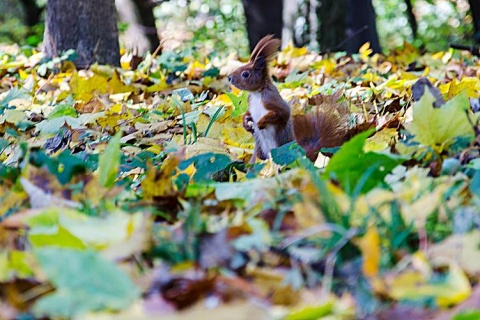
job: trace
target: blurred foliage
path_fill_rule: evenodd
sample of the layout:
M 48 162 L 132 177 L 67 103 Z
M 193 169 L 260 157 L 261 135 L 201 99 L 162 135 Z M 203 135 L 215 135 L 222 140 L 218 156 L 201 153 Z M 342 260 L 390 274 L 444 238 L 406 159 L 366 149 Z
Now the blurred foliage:
M 418 47 L 423 47 L 429 51 L 439 51 L 444 50 L 448 47 L 449 43 L 464 43 L 472 38 L 473 32 L 473 28 L 472 17 L 469 11 L 469 5 L 467 0 L 413 0 L 414 12 L 418 25 L 418 32 L 417 39 L 413 39 L 413 34 L 408 22 L 407 13 L 407 6 L 404 0 L 373 0 L 377 16 L 377 26 L 382 48 L 387 49 L 400 46 L 405 40 L 411 42 Z
M 161 38 L 168 41 L 172 39 L 179 40 L 188 40 L 194 47 L 203 48 L 209 51 L 228 52 L 229 50 L 236 51 L 245 56 L 248 54 L 248 42 L 246 34 L 245 18 L 241 1 L 237 0 L 210 0 L 206 1 L 194 0 L 190 1 L 180 0 L 162 2 L 156 9 L 155 14 L 158 19 L 157 24 L 160 30 Z
M 44 28 L 42 23 L 30 28 L 24 24 L 24 11 L 20 2 L 16 0 L 2 0 L 0 3 L 0 43 L 17 43 L 21 45 L 28 45 L 37 46 L 42 41 Z M 38 6 L 43 6 L 46 1 L 37 1 Z
M 182 43 L 188 42 L 195 49 L 201 48 L 205 50 L 221 52 L 236 51 L 242 56 L 246 56 L 248 52 L 248 41 L 246 36 L 245 19 L 241 0 L 209 0 L 205 1 L 195 0 L 172 0 L 160 2 L 155 11 L 159 32 L 169 47 L 176 47 Z M 402 45 L 404 41 L 412 42 L 416 47 L 421 47 L 431 51 L 445 50 L 451 42 L 456 43 L 470 44 L 473 31 L 472 18 L 467 0 L 413 0 L 414 10 L 418 25 L 418 37 L 414 39 L 407 17 L 407 6 L 404 0 L 373 0 L 377 16 L 377 25 L 382 48 L 387 50 Z M 43 33 L 43 25 L 38 25 L 29 29 L 23 23 L 23 12 L 20 2 L 12 0 L 0 1 L 0 43 L 12 43 L 36 45 L 41 41 Z M 299 19 L 295 26 L 295 32 L 305 30 L 306 19 Z M 38 0 L 38 4 L 43 6 L 46 1 Z M 300 7 L 305 0 L 297 0 Z M 119 24 L 121 30 L 125 29 Z

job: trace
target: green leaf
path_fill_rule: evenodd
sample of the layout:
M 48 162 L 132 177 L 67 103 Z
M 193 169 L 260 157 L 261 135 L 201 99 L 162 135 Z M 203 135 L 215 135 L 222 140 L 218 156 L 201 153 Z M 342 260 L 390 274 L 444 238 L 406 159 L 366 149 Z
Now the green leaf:
M 85 249 L 86 247 L 84 243 L 80 239 L 73 235 L 66 229 L 61 226 L 50 228 L 35 228 L 30 231 L 28 237 L 30 242 L 34 247 L 38 248 L 48 246 L 64 247 L 68 248 Z M 52 230 L 56 231 L 53 233 L 49 232 Z
M 476 170 L 471 181 L 469 188 L 471 193 L 475 194 L 476 196 L 480 196 L 480 170 Z
M 435 99 L 428 89 L 427 89 L 421 99 L 413 105 L 413 121 L 407 126 L 407 130 L 415 136 L 414 140 L 420 143 L 431 147 L 439 152 L 441 152 L 453 143 L 455 138 L 460 137 L 467 137 L 472 139 L 474 135 L 474 131 L 468 120 L 467 113 L 469 109 L 469 102 L 465 93 L 459 94 L 445 104 L 440 108 L 434 108 L 433 105 Z
M 88 312 L 102 309 L 119 310 L 126 308 L 138 297 L 138 291 L 130 279 L 114 263 L 104 259 L 94 251 L 82 251 L 73 249 L 57 248 L 43 248 L 35 251 L 36 258 L 46 276 L 56 289 L 54 293 L 43 297 L 34 304 L 34 312 L 38 315 L 53 317 L 63 317 L 67 318 Z
M 288 165 L 292 163 L 299 158 L 305 156 L 305 152 L 302 147 L 295 143 L 291 142 L 271 150 L 272 159 L 276 163 L 280 165 Z
M 456 315 L 451 319 L 453 320 L 476 320 L 480 319 L 480 310 L 471 310 L 467 311 L 464 311 Z
M 192 92 L 187 88 L 181 88 L 172 91 L 172 95 L 173 95 L 177 94 L 180 98 L 180 100 L 184 102 L 188 101 L 192 101 L 194 100 L 194 96 Z
M 331 314 L 333 310 L 333 303 L 329 302 L 325 304 L 318 306 L 308 306 L 298 311 L 290 313 L 285 319 L 288 320 L 314 320 L 322 318 L 327 315 Z
M 241 95 L 237 97 L 237 96 L 232 93 L 228 92 L 226 92 L 226 94 L 231 100 L 235 108 L 231 115 L 234 118 L 245 113 L 247 111 L 248 107 L 248 93 L 247 91 L 243 91 Z
M 114 185 L 117 175 L 120 163 L 120 142 L 121 134 L 119 131 L 115 136 L 111 138 L 108 144 L 106 149 L 99 159 L 99 172 L 100 184 L 108 189 Z
M 207 153 L 198 155 L 186 160 L 182 161 L 179 165 L 179 169 L 183 170 L 192 164 L 194 164 L 196 171 L 193 177 L 193 181 L 199 182 L 207 180 L 212 180 L 214 174 L 226 168 L 231 162 L 230 158 L 223 154 Z
M 363 147 L 367 138 L 373 131 L 370 130 L 359 134 L 343 145 L 337 153 L 332 157 L 325 170 L 325 174 L 339 181 L 344 189 L 348 194 L 353 195 L 360 193 L 365 193 L 382 183 L 386 175 L 395 167 L 404 160 L 400 158 L 396 158 L 391 155 L 382 154 L 371 152 L 364 153 Z
M 0 102 L 0 114 L 2 114 L 3 109 L 7 108 L 10 102 L 16 99 L 26 99 L 31 98 L 31 96 L 26 90 L 17 88 L 12 88 L 8 93 Z
M 36 150 L 31 152 L 30 157 L 30 162 L 36 166 L 40 167 L 45 166 L 48 168 L 49 172 L 55 175 L 60 183 L 65 184 L 69 182 L 75 175 L 83 173 L 87 170 L 87 162 L 83 159 L 75 155 L 71 155 L 69 150 L 65 150 L 60 153 L 57 157 L 52 157 L 48 155 L 42 150 Z
M 26 115 L 24 111 L 15 109 L 10 109 L 12 110 L 6 110 L 4 114 L 0 119 L 0 123 L 2 123 L 6 122 L 14 124 L 16 127 L 21 122 L 25 120 Z
M 70 105 L 66 104 L 58 104 L 52 111 L 48 116 L 48 119 L 52 119 L 57 118 L 63 116 L 67 116 L 76 118 L 78 114 L 74 107 Z

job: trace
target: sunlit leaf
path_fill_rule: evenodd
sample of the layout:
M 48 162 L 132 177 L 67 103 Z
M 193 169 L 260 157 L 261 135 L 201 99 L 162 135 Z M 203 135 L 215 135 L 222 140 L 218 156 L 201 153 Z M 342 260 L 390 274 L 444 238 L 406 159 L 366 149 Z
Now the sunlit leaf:
M 114 185 L 117 176 L 120 163 L 120 143 L 121 133 L 117 133 L 114 137 L 111 138 L 104 152 L 99 159 L 99 168 L 98 166 L 100 180 L 100 184 L 108 189 Z
M 468 100 L 464 94 L 460 94 L 453 98 L 440 108 L 434 108 L 432 103 L 436 100 L 431 93 L 427 90 L 420 100 L 413 107 L 413 121 L 407 127 L 408 131 L 414 135 L 415 140 L 422 144 L 432 147 L 440 152 L 452 144 L 455 138 L 464 136 L 469 138 L 473 138 L 473 129 L 467 118 L 469 106 Z

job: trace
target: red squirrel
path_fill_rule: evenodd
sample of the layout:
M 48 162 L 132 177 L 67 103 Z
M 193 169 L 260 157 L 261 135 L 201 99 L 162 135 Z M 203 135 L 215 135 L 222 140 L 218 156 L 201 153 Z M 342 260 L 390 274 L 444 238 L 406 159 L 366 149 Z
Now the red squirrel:
M 270 151 L 294 140 L 305 149 L 307 156 L 311 161 L 315 161 L 321 148 L 325 147 L 329 148 L 338 146 L 345 142 L 348 134 L 346 113 L 331 104 L 327 104 L 321 108 L 317 106 L 314 111 L 304 115 L 292 116 L 290 106 L 280 95 L 269 74 L 269 64 L 280 47 L 280 40 L 274 38 L 270 34 L 260 40 L 252 52 L 249 62 L 245 65 L 238 68 L 228 76 L 230 83 L 238 88 L 249 92 L 249 106 L 247 111 L 243 116 L 243 125 L 246 130 L 254 134 L 255 142 L 255 148 L 250 163 L 254 163 L 257 156 L 261 160 L 268 158 Z

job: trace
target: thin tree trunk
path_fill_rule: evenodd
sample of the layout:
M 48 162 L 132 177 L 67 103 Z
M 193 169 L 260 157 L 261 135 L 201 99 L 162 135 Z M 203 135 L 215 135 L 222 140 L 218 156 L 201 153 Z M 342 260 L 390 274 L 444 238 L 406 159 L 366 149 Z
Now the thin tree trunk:
M 133 0 L 136 5 L 139 18 L 143 32 L 146 36 L 149 41 L 150 46 L 150 50 L 152 51 L 156 50 L 160 43 L 156 27 L 156 21 L 153 10 L 156 4 L 151 0 Z
M 480 43 L 480 1 L 478 0 L 469 0 L 470 8 L 472 16 L 474 26 L 474 30 L 475 34 L 474 33 L 474 38 L 477 43 Z
M 48 58 L 57 56 L 63 51 L 74 49 L 78 55 L 74 62 L 78 68 L 86 68 L 96 62 L 101 64 L 120 65 L 120 59 L 117 24 L 116 26 L 116 14 L 114 0 L 47 0 L 46 23 L 44 37 L 44 50 Z
M 294 41 L 294 31 L 295 15 L 297 11 L 297 5 L 296 0 L 284 0 L 283 3 L 284 6 L 283 11 L 283 18 L 282 41 L 282 46 L 286 46 L 289 43 Z
M 418 27 L 417 23 L 416 18 L 413 11 L 413 5 L 412 0 L 405 0 L 405 2 L 407 6 L 407 13 L 408 19 L 412 32 L 413 38 L 416 39 L 417 35 Z
M 266 35 L 271 34 L 278 38 L 281 38 L 283 25 L 283 0 L 242 0 L 245 12 L 250 50 L 252 50 L 260 39 Z
M 321 51 L 332 51 L 345 50 L 341 43 L 346 37 L 346 23 L 345 19 L 347 8 L 345 0 L 321 0 L 317 9 L 318 18 L 320 22 L 320 31 L 318 35 Z
M 21 0 L 22 5 L 25 13 L 25 18 L 24 20 L 26 25 L 30 27 L 35 25 L 39 23 L 40 21 L 40 17 L 43 10 L 42 8 L 38 6 L 35 0 Z

